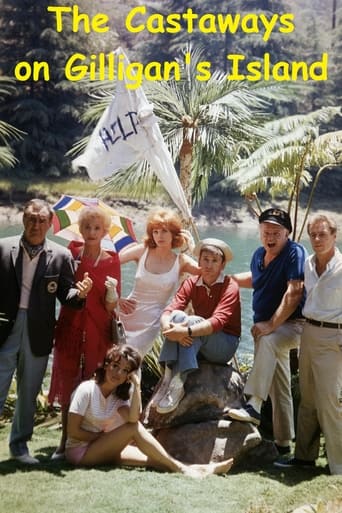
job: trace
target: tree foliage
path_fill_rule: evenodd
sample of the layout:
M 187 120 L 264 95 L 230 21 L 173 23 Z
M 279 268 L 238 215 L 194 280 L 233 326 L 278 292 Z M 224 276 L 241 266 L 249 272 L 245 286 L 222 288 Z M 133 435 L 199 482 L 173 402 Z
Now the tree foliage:
M 255 84 L 232 81 L 228 81 L 223 71 L 214 71 L 206 82 L 197 79 L 197 69 L 203 52 L 198 49 L 185 48 L 184 52 L 191 56 L 188 63 L 182 54 L 179 58 L 181 80 L 172 79 L 161 82 L 147 82 L 144 86 L 147 95 L 154 107 L 154 111 L 158 118 L 163 136 L 178 169 L 182 186 L 190 206 L 204 198 L 208 190 L 210 177 L 214 174 L 220 176 L 229 175 L 237 158 L 264 137 L 262 125 L 269 113 L 270 99 L 283 97 L 284 93 L 280 85 L 259 83 Z M 145 197 L 152 192 L 156 182 L 148 163 L 144 162 L 115 174 L 105 186 L 106 192 L 110 188 L 124 192 L 132 191 Z M 97 120 L 100 113 L 98 109 L 93 109 L 85 114 L 88 122 Z M 103 110 L 112 99 L 107 93 L 101 98 L 101 106 Z
M 13 167 L 17 161 L 10 146 L 11 142 L 20 140 L 23 135 L 21 132 L 11 125 L 1 119 L 1 111 L 3 103 L 7 100 L 7 98 L 14 94 L 15 90 L 15 83 L 13 79 L 6 77 L 0 76 L 0 168 L 1 170 Z
M 335 118 L 341 116 L 341 109 L 337 107 L 326 107 L 305 115 L 297 115 L 275 120 L 265 124 L 266 140 L 247 157 L 236 162 L 234 172 L 230 177 L 236 184 L 241 193 L 249 196 L 266 191 L 270 192 L 272 197 L 283 196 L 288 197 L 288 212 L 293 214 L 294 224 L 294 237 L 302 235 L 302 228 L 297 232 L 297 223 L 300 194 L 305 187 L 311 186 L 311 196 L 306 209 L 310 208 L 312 196 L 322 171 L 342 164 L 342 131 L 335 131 L 322 133 L 322 129 Z M 312 185 L 311 169 L 319 169 L 315 180 Z M 227 184 L 227 180 L 220 184 L 223 189 Z
M 105 0 L 78 0 L 77 5 L 81 11 L 91 16 L 100 12 L 108 13 L 110 30 L 105 33 L 72 32 L 69 20 L 64 16 L 64 30 L 57 34 L 54 16 L 47 12 L 48 0 L 0 0 L 0 49 L 1 75 L 13 77 L 14 69 L 18 62 L 47 61 L 50 65 L 50 80 L 16 80 L 16 90 L 1 104 L 1 120 L 25 133 L 24 139 L 8 139 L 2 151 L 4 166 L 16 164 L 15 172 L 57 176 L 71 172 L 69 151 L 81 135 L 80 111 L 89 105 L 87 81 L 75 82 L 67 81 L 63 72 L 67 58 L 75 52 L 85 53 L 88 63 L 90 55 L 114 50 L 118 46 L 124 47 L 132 61 L 148 62 L 170 60 L 187 46 L 196 49 L 202 48 L 202 59 L 211 62 L 213 75 L 211 80 L 201 84 L 193 80 L 185 80 L 180 83 L 163 83 L 147 84 L 146 89 L 160 118 L 163 131 L 179 168 L 186 169 L 182 156 L 189 160 L 191 148 L 191 185 L 197 201 L 205 196 L 213 176 L 217 174 L 224 177 L 230 173 L 235 156 L 244 157 L 251 151 L 252 140 L 255 136 L 254 146 L 260 143 L 258 129 L 260 112 L 252 103 L 236 114 L 235 110 L 239 94 L 261 97 L 261 89 L 266 88 L 263 100 L 268 99 L 268 110 L 275 118 L 314 111 L 330 105 L 338 105 L 341 97 L 341 5 L 335 0 L 328 0 L 327 5 L 319 0 L 299 0 L 295 2 L 267 0 L 193 0 L 190 4 L 184 0 L 148 0 L 142 3 L 131 0 L 114 4 Z M 125 27 L 126 14 L 137 5 L 146 5 L 147 14 L 160 13 L 184 12 L 190 7 L 199 15 L 207 13 L 263 13 L 270 17 L 274 13 L 295 12 L 296 30 L 290 34 L 280 34 L 276 29 L 267 42 L 258 34 L 248 34 L 240 30 L 235 34 L 226 33 L 204 34 L 199 31 L 151 34 L 146 30 L 139 33 L 130 33 Z M 276 60 L 311 60 L 320 56 L 323 50 L 329 52 L 329 80 L 299 87 L 295 96 L 281 102 L 272 99 L 273 85 L 260 83 L 250 87 L 244 83 L 224 84 L 223 76 L 227 73 L 227 53 L 242 53 L 250 60 L 259 60 L 266 51 Z M 145 194 L 156 184 L 146 165 L 141 165 L 146 184 L 141 187 Z M 136 177 L 124 173 L 116 178 L 123 186 L 135 183 L 139 188 Z M 250 114 L 250 132 L 245 119 L 240 127 L 232 118 L 224 120 L 224 115 L 235 116 L 239 120 Z M 341 129 L 341 118 L 333 118 L 327 130 Z M 75 2 L 56 0 L 52 5 L 75 6 Z M 90 129 L 93 118 L 91 113 L 83 122 L 86 130 Z M 227 86 L 228 104 L 223 108 L 223 85 Z M 110 90 L 115 85 L 102 83 L 99 88 Z M 101 97 L 96 109 L 99 114 L 105 100 Z M 223 161 L 221 148 L 226 145 L 228 155 Z M 164 101 L 171 101 L 170 113 Z M 10 143 L 17 161 L 10 150 Z
M 85 100 L 80 86 L 66 80 L 63 71 L 66 59 L 72 52 L 73 44 L 76 40 L 74 35 L 70 37 L 70 27 L 63 33 L 57 34 L 55 28 L 55 20 L 46 8 L 52 3 L 46 0 L 37 0 L 33 2 L 25 0 L 7 0 L 1 4 L 0 17 L 0 57 L 3 73 L 13 77 L 17 63 L 26 62 L 30 67 L 35 62 L 46 62 L 49 66 L 49 79 L 40 74 L 37 80 L 33 77 L 26 80 L 17 80 L 15 92 L 2 108 L 2 116 L 5 121 L 12 124 L 25 133 L 24 139 L 15 141 L 13 147 L 18 162 L 15 169 L 16 172 L 32 173 L 49 176 L 58 176 L 67 172 L 69 167 L 64 155 L 80 132 L 80 127 L 78 123 L 79 109 Z M 77 49 L 82 48 L 82 37 L 77 37 Z M 64 5 L 69 2 L 54 2 Z

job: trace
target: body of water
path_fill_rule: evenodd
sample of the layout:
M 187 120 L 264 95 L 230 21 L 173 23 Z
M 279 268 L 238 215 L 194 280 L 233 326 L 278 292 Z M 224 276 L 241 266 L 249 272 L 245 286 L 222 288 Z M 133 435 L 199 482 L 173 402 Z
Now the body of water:
M 199 234 L 200 238 L 215 237 L 223 240 L 231 246 L 234 254 L 234 260 L 230 262 L 226 268 L 226 274 L 232 274 L 238 272 L 248 271 L 251 258 L 254 250 L 260 245 L 258 227 L 256 226 L 255 230 L 247 230 L 242 227 L 238 226 L 235 228 L 211 227 L 199 228 Z M 244 360 L 253 358 L 253 342 L 250 331 L 253 322 L 252 317 L 253 317 L 251 305 L 252 301 L 252 289 L 241 289 L 242 317 L 242 331 L 241 342 L 238 351 L 238 355 Z M 122 266 L 122 295 L 124 296 L 128 294 L 132 287 L 136 269 L 136 263 L 129 263 Z M 22 227 L 19 225 L 10 227 L 0 227 L 0 238 L 21 233 Z M 66 246 L 66 241 L 49 234 L 48 237 Z M 142 234 L 137 229 L 136 234 L 139 240 Z M 305 240 L 304 245 L 308 248 L 308 244 Z

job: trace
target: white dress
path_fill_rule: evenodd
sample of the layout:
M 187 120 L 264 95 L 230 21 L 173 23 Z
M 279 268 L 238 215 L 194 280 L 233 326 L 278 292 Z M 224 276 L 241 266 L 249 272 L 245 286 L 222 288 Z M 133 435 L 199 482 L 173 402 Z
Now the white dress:
M 146 270 L 145 265 L 148 249 L 146 249 L 140 259 L 138 263 L 133 289 L 128 298 L 136 300 L 136 308 L 132 313 L 128 314 L 121 313 L 120 317 L 124 324 L 127 336 L 127 344 L 139 350 L 140 354 L 144 357 L 148 351 L 152 348 L 154 341 L 158 335 L 160 328 L 160 317 L 165 307 L 169 302 L 177 288 L 179 279 L 180 270 L 179 255 L 177 255 L 176 259 L 171 269 L 167 272 L 160 274 L 155 274 Z

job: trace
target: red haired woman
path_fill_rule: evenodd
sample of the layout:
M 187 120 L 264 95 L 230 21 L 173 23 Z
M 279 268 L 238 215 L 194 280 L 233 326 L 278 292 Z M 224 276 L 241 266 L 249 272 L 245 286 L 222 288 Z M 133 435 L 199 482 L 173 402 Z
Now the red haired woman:
M 181 219 L 173 210 L 160 208 L 151 212 L 147 219 L 146 233 L 144 243 L 129 247 L 120 252 L 120 260 L 121 264 L 131 261 L 137 262 L 137 269 L 133 289 L 127 299 L 120 301 L 121 315 L 126 331 L 128 344 L 138 349 L 143 358 L 150 349 L 160 330 L 160 316 L 178 286 L 181 273 L 200 274 L 200 269 L 195 260 L 183 253 L 177 254 L 174 250 L 189 244 L 191 238 L 182 227 Z

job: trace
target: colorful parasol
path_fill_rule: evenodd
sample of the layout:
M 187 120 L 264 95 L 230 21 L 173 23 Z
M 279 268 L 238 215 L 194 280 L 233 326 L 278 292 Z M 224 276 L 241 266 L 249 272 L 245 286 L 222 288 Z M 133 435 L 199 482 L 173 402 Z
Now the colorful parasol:
M 67 240 L 83 240 L 78 228 L 78 219 L 81 209 L 87 206 L 92 206 L 100 208 L 111 216 L 112 222 L 108 235 L 102 241 L 102 247 L 105 249 L 114 250 L 118 252 L 128 245 L 137 241 L 133 228 L 132 221 L 128 218 L 120 215 L 118 212 L 98 198 L 89 198 L 64 195 L 52 207 L 54 211 L 53 222 L 53 233 L 58 236 Z

